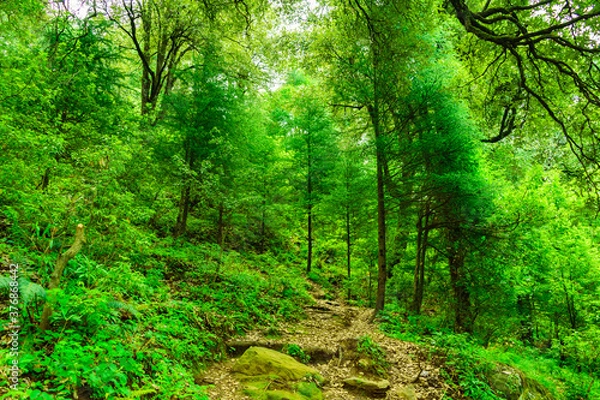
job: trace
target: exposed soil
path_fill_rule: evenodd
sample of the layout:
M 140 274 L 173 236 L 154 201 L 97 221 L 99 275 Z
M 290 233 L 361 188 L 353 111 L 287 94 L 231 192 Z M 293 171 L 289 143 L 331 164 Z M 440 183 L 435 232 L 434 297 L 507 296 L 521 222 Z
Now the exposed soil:
M 372 309 L 347 306 L 337 302 L 317 298 L 314 305 L 306 309 L 307 319 L 297 323 L 282 323 L 277 329 L 278 334 L 275 339 L 264 332 L 256 331 L 249 334 L 240 341 L 229 343 L 234 349 L 231 359 L 211 366 L 202 377 L 203 383 L 212 385 L 209 391 L 210 400 L 250 400 L 242 392 L 241 386 L 230 372 L 232 366 L 245 349 L 251 346 L 262 346 L 281 351 L 285 344 L 298 344 L 311 358 L 309 364 L 319 370 L 326 380 L 323 390 L 325 400 L 348 400 L 369 399 L 368 395 L 347 389 L 343 385 L 343 380 L 352 376 L 367 375 L 357 365 L 359 360 L 355 350 L 359 339 L 368 334 L 385 352 L 387 361 L 390 365 L 387 378 L 392 384 L 384 399 L 408 399 L 398 393 L 407 386 L 413 386 L 417 399 L 428 400 L 442 399 L 449 389 L 439 374 L 439 367 L 428 362 L 427 357 L 417 345 L 389 338 L 379 332 L 376 325 L 371 323 Z

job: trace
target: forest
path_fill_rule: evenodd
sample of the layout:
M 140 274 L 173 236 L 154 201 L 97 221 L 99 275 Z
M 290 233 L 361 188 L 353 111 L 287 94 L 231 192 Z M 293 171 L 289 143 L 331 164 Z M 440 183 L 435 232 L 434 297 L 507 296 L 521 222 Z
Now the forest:
M 167 399 L 350 400 L 383 397 L 387 399 L 600 400 L 600 3 L 588 0 L 0 0 L 0 399 Z M 247 382 L 241 359 L 260 345 L 287 354 L 312 371 L 299 383 L 283 383 L 278 374 L 262 386 Z M 343 369 L 380 385 L 370 396 L 368 388 L 336 380 Z M 253 343 L 227 376 L 238 378 L 228 385 L 210 377 L 240 356 L 249 337 Z

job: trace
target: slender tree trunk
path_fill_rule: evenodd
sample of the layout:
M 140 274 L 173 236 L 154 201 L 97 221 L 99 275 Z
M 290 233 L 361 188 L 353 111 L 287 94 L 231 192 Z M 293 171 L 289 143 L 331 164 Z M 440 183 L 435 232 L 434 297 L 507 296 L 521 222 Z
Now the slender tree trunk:
M 529 294 L 517 295 L 517 311 L 520 317 L 521 331 L 519 335 L 520 340 L 524 342 L 529 344 L 533 343 L 534 336 L 533 329 L 533 321 L 531 297 Z
M 372 307 L 373 305 L 372 297 L 373 292 L 372 281 L 372 274 L 370 270 L 368 272 L 368 301 L 369 307 Z
M 454 293 L 455 319 L 455 331 L 458 333 L 472 333 L 473 329 L 473 322 L 471 309 L 470 294 L 467 285 L 464 268 L 465 252 L 460 242 L 461 236 L 460 229 L 456 228 L 449 228 L 448 238 L 449 242 L 448 248 L 449 252 L 449 266 L 451 285 Z
M 222 249 L 224 242 L 224 211 L 224 207 L 222 201 L 219 205 L 218 210 L 218 214 L 217 235 L 217 243 Z
M 313 191 L 312 174 L 313 176 L 312 165 L 312 145 L 310 135 L 308 132 L 307 145 L 307 196 L 308 200 L 307 209 L 308 248 L 307 261 L 307 275 L 311 272 L 312 267 L 313 235 L 313 199 L 312 197 Z
M 379 110 L 379 101 L 375 98 L 374 104 L 368 108 L 375 134 L 376 144 L 377 183 L 377 210 L 378 232 L 378 281 L 377 294 L 375 306 L 375 313 L 384 309 L 385 301 L 385 296 L 387 276 L 386 255 L 386 227 L 385 204 L 384 169 L 384 148 Z
M 189 182 L 182 190 L 179 204 L 179 208 L 177 220 L 174 231 L 173 236 L 178 237 L 185 234 L 187 227 L 187 221 L 189 212 L 190 204 L 190 193 L 191 191 Z
M 182 190 L 180 199 L 177 219 L 173 234 L 174 237 L 178 237 L 185 234 L 187 229 L 187 220 L 191 205 L 191 181 L 186 181 Z M 193 152 L 188 138 L 184 143 L 185 153 L 185 159 L 190 170 L 193 170 L 195 153 Z
M 377 171 L 377 192 L 378 214 L 378 282 L 377 295 L 375 309 L 376 312 L 383 310 L 385 303 L 385 297 L 387 276 L 386 261 L 386 227 L 385 212 L 384 185 L 380 158 L 384 157 L 382 154 L 378 154 Z
M 45 171 L 42 177 L 41 182 L 37 185 L 36 189 L 37 188 L 44 192 L 47 188 L 49 184 L 50 170 L 49 166 Z
M 346 244 L 347 250 L 346 254 L 347 258 L 347 276 L 349 282 L 351 278 L 351 231 L 350 206 L 347 202 L 346 207 Z M 348 291 L 347 296 L 349 301 L 351 297 L 351 290 L 349 285 L 348 287 Z
M 561 271 L 562 284 L 563 290 L 565 297 L 565 303 L 567 308 L 567 312 L 571 329 L 577 329 L 577 313 L 572 295 L 570 295 L 565 280 L 564 272 Z
M 50 281 L 48 287 L 48 291 L 59 287 L 61 277 L 68 262 L 77 255 L 85 243 L 84 226 L 80 223 L 77 227 L 74 241 L 70 248 L 58 257 L 53 273 L 51 275 Z M 49 320 L 53 311 L 51 305 L 46 302 L 43 309 L 40 323 L 40 327 L 42 330 L 46 330 L 50 328 Z
M 146 60 L 142 73 L 141 98 L 141 114 L 144 115 L 151 111 L 149 106 L 152 81 L 151 75 L 147 65 L 149 65 L 151 48 L 150 43 L 151 37 L 150 33 L 152 29 L 152 10 L 148 10 L 143 13 L 142 20 L 144 33 L 143 42 L 143 52 L 140 56 Z
M 411 311 L 414 315 L 418 315 L 421 313 L 424 291 L 424 284 L 426 256 L 428 244 L 428 238 L 429 230 L 427 226 L 429 222 L 429 210 L 427 205 L 423 214 L 420 213 L 417 224 L 417 243 L 416 258 L 414 274 L 414 286 L 413 301 L 411 307 Z
M 312 213 L 312 206 L 309 201 L 307 216 L 308 220 L 308 239 L 307 262 L 307 274 L 311 273 L 312 265 L 313 240 L 312 229 L 313 218 Z
M 265 249 L 265 245 L 266 223 L 266 195 L 267 197 L 266 190 L 266 184 L 264 184 L 263 187 L 263 193 L 262 206 L 261 215 L 260 238 L 260 242 L 259 249 L 260 253 L 264 253 Z

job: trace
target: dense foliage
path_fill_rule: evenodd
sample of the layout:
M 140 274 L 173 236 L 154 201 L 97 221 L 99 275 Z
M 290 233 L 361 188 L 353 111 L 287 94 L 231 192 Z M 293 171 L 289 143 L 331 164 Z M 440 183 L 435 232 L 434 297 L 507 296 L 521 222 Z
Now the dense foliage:
M 3 342 L 11 342 L 11 289 L 19 286 L 19 385 L 11 390 L 9 369 L 0 370 L 0 398 L 44 399 L 81 397 L 125 399 L 206 398 L 199 371 L 225 355 L 224 341 L 257 327 L 301 318 L 310 281 L 324 288 L 328 296 L 380 311 L 383 330 L 391 335 L 433 346 L 432 355 L 447 360 L 447 379 L 455 385 L 457 396 L 495 399 L 483 381 L 490 364 L 500 362 L 516 366 L 548 387 L 558 399 L 591 399 L 600 397 L 600 265 L 598 250 L 598 110 L 600 93 L 597 43 L 600 11 L 593 2 L 432 1 L 370 0 L 299 2 L 158 0 L 57 2 L 9 0 L 0 2 L 0 314 Z M 361 338 L 361 351 L 385 363 L 375 342 Z M 0 352 L 3 368 L 15 360 L 6 345 Z M 303 350 L 290 346 L 287 353 L 303 359 Z M 80 242 L 74 235 L 81 223 L 86 235 Z M 18 276 L 11 277 L 13 264 L 19 264 Z

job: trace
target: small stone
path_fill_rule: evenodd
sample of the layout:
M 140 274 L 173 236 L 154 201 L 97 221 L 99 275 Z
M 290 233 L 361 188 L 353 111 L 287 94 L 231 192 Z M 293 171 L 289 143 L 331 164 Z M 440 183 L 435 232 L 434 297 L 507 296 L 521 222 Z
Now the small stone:
M 387 380 L 379 380 L 377 381 L 365 379 L 361 377 L 350 377 L 343 381 L 345 385 L 354 388 L 363 390 L 368 393 L 376 395 L 384 395 L 390 388 L 390 382 Z
M 424 377 L 425 378 L 429 376 L 430 374 L 430 372 L 426 370 L 425 370 L 420 373 L 420 377 Z

